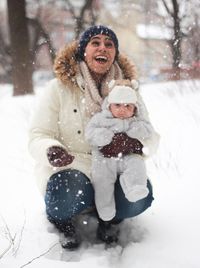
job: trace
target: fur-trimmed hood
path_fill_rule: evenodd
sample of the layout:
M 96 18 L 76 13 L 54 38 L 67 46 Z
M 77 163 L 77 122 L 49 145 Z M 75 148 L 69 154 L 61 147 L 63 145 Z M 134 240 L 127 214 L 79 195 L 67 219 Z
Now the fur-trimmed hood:
M 77 86 L 77 81 L 76 79 L 79 72 L 78 63 L 76 55 L 78 45 L 78 41 L 74 41 L 74 42 L 66 46 L 61 50 L 59 52 L 55 60 L 54 67 L 54 71 L 57 78 L 64 84 L 70 87 L 71 88 L 73 88 Z M 119 54 L 118 57 L 117 61 L 121 69 L 124 76 L 124 79 L 128 79 L 131 80 L 136 79 L 136 72 L 134 64 L 130 62 L 126 56 Z

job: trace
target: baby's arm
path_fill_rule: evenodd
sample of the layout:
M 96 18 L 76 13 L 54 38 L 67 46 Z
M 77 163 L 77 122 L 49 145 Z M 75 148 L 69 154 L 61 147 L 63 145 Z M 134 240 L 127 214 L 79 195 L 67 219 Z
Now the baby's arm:
M 135 138 L 141 141 L 147 139 L 151 137 L 154 132 L 152 125 L 148 121 L 139 119 L 138 120 L 137 117 L 133 119 L 133 120 L 129 122 L 129 126 L 126 132 L 129 137 L 134 138 Z
M 102 114 L 103 113 L 96 113 L 91 119 L 86 127 L 85 132 L 85 137 L 89 144 L 93 146 L 104 146 L 110 143 L 112 140 L 114 133 L 110 129 L 105 127 L 104 124 L 104 118 Z
M 146 115 L 147 111 L 145 110 L 146 108 L 142 101 L 141 100 L 138 104 L 136 113 L 133 118 L 132 118 L 127 122 L 129 123 L 126 132 L 129 137 L 138 139 L 142 142 L 143 140 L 151 138 L 154 133 L 154 131 L 153 127 L 150 122 L 147 116 Z
M 126 131 L 127 135 L 131 137 L 136 138 L 142 143 L 143 147 L 143 153 L 147 156 L 154 154 L 158 148 L 160 136 L 158 134 L 155 130 L 150 122 L 148 112 L 144 103 L 139 93 L 138 96 L 138 108 L 132 124 L 130 124 L 128 130 Z

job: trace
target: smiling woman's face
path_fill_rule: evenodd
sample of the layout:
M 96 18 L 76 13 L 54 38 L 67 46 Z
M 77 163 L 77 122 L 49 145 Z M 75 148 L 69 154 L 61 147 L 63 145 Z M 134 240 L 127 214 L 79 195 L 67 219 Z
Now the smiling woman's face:
M 99 34 L 91 38 L 87 45 L 85 49 L 85 61 L 91 71 L 97 74 L 104 75 L 110 68 L 115 59 L 116 51 L 115 46 L 111 38 L 105 35 L 103 35 Z

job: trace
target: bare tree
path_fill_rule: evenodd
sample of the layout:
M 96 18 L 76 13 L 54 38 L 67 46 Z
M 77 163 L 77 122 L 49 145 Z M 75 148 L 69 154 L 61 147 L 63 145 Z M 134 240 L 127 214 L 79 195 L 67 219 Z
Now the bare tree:
M 6 44 L 5 37 L 0 30 L 0 64 L 1 75 L 1 81 L 11 82 L 11 73 L 14 86 L 14 95 L 32 93 L 32 74 L 34 70 L 33 67 L 38 53 L 42 47 L 46 46 L 52 63 L 54 62 L 56 48 L 54 42 L 51 37 L 61 27 L 71 31 L 70 28 L 74 31 L 76 39 L 84 29 L 90 25 L 94 25 L 97 19 L 97 11 L 99 7 L 99 1 L 95 0 L 83 0 L 78 3 L 71 0 L 57 0 L 56 3 L 52 0 L 46 0 L 46 2 L 38 0 L 7 0 L 8 4 L 8 15 L 10 38 Z M 57 16 L 60 11 L 66 11 L 67 19 L 71 18 L 72 25 L 67 25 L 63 20 L 59 21 Z M 57 12 L 52 12 L 54 10 Z
M 52 62 L 53 63 L 55 56 L 55 50 L 54 48 L 51 40 L 48 33 L 43 27 L 39 19 L 40 18 L 27 18 L 28 22 L 29 33 L 30 39 L 30 52 L 31 62 L 33 62 L 35 61 L 35 57 L 37 53 L 42 46 L 47 45 L 49 54 Z M 42 38 L 42 43 L 41 41 Z
M 38 0 L 27 0 L 27 3 L 32 7 L 33 3 L 31 2 L 38 2 L 35 6 L 36 12 L 35 10 L 36 15 L 35 19 L 39 19 L 41 25 L 44 31 L 44 29 L 50 34 L 50 31 L 47 31 L 47 29 L 54 28 L 56 27 L 52 27 L 53 25 L 56 26 L 55 25 L 59 26 L 58 18 L 54 18 L 54 16 L 52 12 L 52 10 L 58 10 L 65 11 L 70 16 L 66 17 L 66 20 L 71 18 L 73 23 L 72 24 L 73 29 L 74 27 L 75 37 L 76 39 L 79 35 L 87 26 L 94 25 L 97 19 L 97 15 L 99 8 L 100 5 L 98 0 L 84 0 L 80 1 L 66 0 L 57 0 L 55 4 L 55 0 L 46 0 L 46 4 L 45 6 Z M 44 21 L 44 17 L 46 18 L 48 17 L 47 12 L 48 14 L 47 6 L 50 11 L 51 16 L 51 26 L 50 28 L 49 26 L 45 29 L 44 25 L 47 23 Z M 62 26 L 64 26 L 65 28 L 66 23 L 62 21 Z M 44 14 L 45 8 L 46 10 L 46 15 L 42 18 Z
M 190 55 L 193 61 L 198 62 L 200 62 L 200 44 L 199 40 L 200 32 L 200 24 L 199 19 L 200 19 L 198 14 L 194 12 L 194 20 L 191 26 L 189 27 L 188 38 L 190 45 Z M 198 12 L 198 9 L 195 11 Z
M 51 62 L 53 63 L 55 56 L 55 49 L 53 45 L 48 32 L 43 25 L 41 21 L 40 10 L 40 4 L 38 7 L 38 11 L 35 17 L 31 16 L 26 18 L 27 25 L 29 38 L 29 52 L 30 62 L 34 67 L 33 63 L 35 63 L 39 50 L 44 46 L 47 46 L 47 51 L 49 55 Z M 15 66 L 12 64 L 11 49 L 11 40 L 8 40 L 7 35 L 8 30 L 9 30 L 7 26 L 5 12 L 1 10 L 0 15 L 0 22 L 1 20 L 0 27 L 0 81 L 5 82 L 12 83 L 12 70 Z M 32 14 L 27 14 L 27 16 L 31 15 Z M 28 0 L 26 3 L 26 9 Z M 27 9 L 26 12 L 27 13 Z
M 23 224 L 19 233 L 20 234 L 16 233 L 12 234 L 12 233 L 7 223 L 1 214 L 0 217 L 3 223 L 3 231 L 2 235 L 4 235 L 8 242 L 8 246 L 2 251 L 2 248 L 0 251 L 0 259 L 2 259 L 11 249 L 13 253 L 13 255 L 17 256 L 16 255 L 18 250 L 19 250 L 22 239 L 23 233 L 25 227 L 26 219 L 26 214 L 24 210 L 24 219 Z
M 172 55 L 173 59 L 174 77 L 174 79 L 180 79 L 180 71 L 181 53 L 181 44 L 183 35 L 182 33 L 181 26 L 180 9 L 179 5 L 178 0 L 170 0 L 171 2 L 171 7 L 170 9 L 168 2 L 167 4 L 166 0 L 162 0 L 162 2 L 168 14 L 171 18 L 173 22 L 173 37 L 172 39 L 168 41 L 171 48 Z
M 77 38 L 84 29 L 86 24 L 93 25 L 94 25 L 97 19 L 97 15 L 95 13 L 95 0 L 84 0 L 83 4 L 80 9 L 79 14 L 76 14 L 76 7 L 73 5 L 72 4 L 70 0 L 66 0 L 69 10 L 75 22 L 75 38 Z
M 12 75 L 14 88 L 13 95 L 21 95 L 29 93 L 33 93 L 32 76 L 33 69 L 32 64 L 30 59 L 29 44 L 29 39 L 27 23 L 26 16 L 26 5 L 25 0 L 7 0 L 8 13 L 8 17 L 10 37 L 11 50 L 12 60 Z
M 10 47 L 5 40 L 5 38 L 1 28 L 0 29 L 0 71 L 0 81 L 3 82 L 11 82 L 11 78 L 10 80 L 12 67 L 11 61 L 10 48 Z

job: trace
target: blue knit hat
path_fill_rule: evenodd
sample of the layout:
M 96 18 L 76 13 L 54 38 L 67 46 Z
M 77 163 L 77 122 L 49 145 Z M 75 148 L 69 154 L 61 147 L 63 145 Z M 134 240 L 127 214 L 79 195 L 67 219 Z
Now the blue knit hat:
M 116 35 L 112 30 L 107 27 L 102 25 L 97 25 L 99 26 L 92 26 L 89 28 L 84 32 L 82 34 L 80 38 L 77 52 L 77 56 L 79 60 L 84 60 L 84 55 L 85 49 L 87 45 L 91 38 L 91 37 L 101 34 L 109 36 L 112 40 L 114 44 L 116 50 L 116 54 L 115 58 L 117 56 L 119 52 L 118 49 L 118 40 Z

